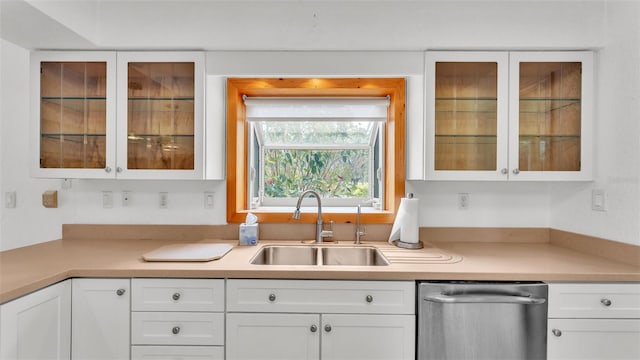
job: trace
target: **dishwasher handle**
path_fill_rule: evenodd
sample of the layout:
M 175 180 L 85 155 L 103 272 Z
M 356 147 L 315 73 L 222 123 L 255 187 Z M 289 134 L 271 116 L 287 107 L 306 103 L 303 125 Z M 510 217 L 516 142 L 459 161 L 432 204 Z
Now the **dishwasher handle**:
M 439 295 L 428 295 L 424 297 L 424 301 L 440 303 L 504 303 L 509 304 L 530 305 L 543 304 L 546 302 L 546 298 L 512 295 L 490 294 L 461 294 L 451 295 L 441 294 Z

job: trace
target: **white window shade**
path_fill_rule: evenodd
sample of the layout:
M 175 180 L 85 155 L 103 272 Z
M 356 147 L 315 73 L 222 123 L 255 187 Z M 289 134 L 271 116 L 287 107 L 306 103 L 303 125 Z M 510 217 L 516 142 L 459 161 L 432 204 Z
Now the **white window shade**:
M 307 121 L 352 121 L 356 120 L 363 121 L 386 121 L 389 102 L 389 98 L 290 98 L 267 98 L 245 97 L 244 102 L 246 106 L 246 120 L 251 121 L 290 121 L 298 119 L 303 119 Z

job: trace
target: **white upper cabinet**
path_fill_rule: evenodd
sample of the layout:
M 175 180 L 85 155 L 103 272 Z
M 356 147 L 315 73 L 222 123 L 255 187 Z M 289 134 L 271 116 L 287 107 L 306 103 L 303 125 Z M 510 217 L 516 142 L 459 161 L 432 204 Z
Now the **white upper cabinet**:
M 204 175 L 204 150 L 203 146 L 204 130 L 204 54 L 199 52 L 119 52 L 117 56 L 118 66 L 118 116 L 117 126 L 118 156 L 118 177 L 132 179 L 202 179 Z
M 590 180 L 592 169 L 591 137 L 593 98 L 593 56 L 591 52 L 427 52 L 425 56 L 426 104 L 425 176 L 427 180 Z
M 508 165 L 508 52 L 426 52 L 426 111 L 427 115 L 426 158 L 426 178 L 430 180 L 498 180 L 507 178 L 503 171 Z
M 116 74 L 116 54 L 112 52 L 32 52 L 31 57 L 31 137 L 32 175 L 38 177 L 65 178 L 115 178 L 116 156 L 116 90 L 115 86 Z
M 37 177 L 68 178 L 182 179 L 204 179 L 204 52 L 32 52 L 32 97 L 33 175 Z
M 593 54 L 589 52 L 510 52 L 510 90 L 509 105 L 510 115 L 509 138 L 509 178 L 519 180 L 592 180 L 592 116 L 594 104 L 593 93 Z

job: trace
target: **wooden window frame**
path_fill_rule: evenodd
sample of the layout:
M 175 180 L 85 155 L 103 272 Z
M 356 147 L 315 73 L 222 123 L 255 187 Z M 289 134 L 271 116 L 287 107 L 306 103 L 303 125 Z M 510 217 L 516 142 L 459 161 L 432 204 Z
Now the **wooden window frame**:
M 246 109 L 242 96 L 257 97 L 280 97 L 284 96 L 297 97 L 389 97 L 388 119 L 385 125 L 385 168 L 383 210 L 372 213 L 363 213 L 361 221 L 367 223 L 393 223 L 401 198 L 404 194 L 405 186 L 405 78 L 228 78 L 227 84 L 227 223 L 243 223 L 247 213 L 247 192 L 248 132 L 249 128 L 246 118 Z M 298 222 L 292 219 L 292 213 L 262 211 L 258 208 L 250 211 L 257 215 L 260 223 L 277 223 Z M 330 208 L 323 208 L 323 220 L 339 223 L 355 222 L 355 213 L 333 213 Z M 316 213 L 302 213 L 299 222 L 315 222 Z

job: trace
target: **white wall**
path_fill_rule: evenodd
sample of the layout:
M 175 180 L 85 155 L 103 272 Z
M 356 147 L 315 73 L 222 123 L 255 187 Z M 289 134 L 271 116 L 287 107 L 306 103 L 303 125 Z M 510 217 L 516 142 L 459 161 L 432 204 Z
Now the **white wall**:
M 595 120 L 595 182 L 586 184 L 559 184 L 553 187 L 551 208 L 552 212 L 551 223 L 552 227 L 633 244 L 640 245 L 640 2 L 629 2 L 613 1 L 608 3 L 605 15 L 607 26 L 605 47 L 597 54 L 598 69 L 596 89 L 597 106 Z M 607 212 L 591 211 L 591 198 L 593 189 L 605 190 L 607 197 Z
M 588 183 L 549 184 L 545 183 L 408 182 L 407 189 L 421 199 L 421 226 L 501 226 L 554 227 L 638 244 L 638 200 L 625 198 L 623 194 L 638 196 L 638 172 L 619 170 L 626 165 L 618 159 L 631 159 L 638 164 L 638 108 L 638 98 L 618 101 L 619 96 L 625 97 L 638 82 L 628 76 L 629 71 L 637 71 L 638 37 L 635 47 L 627 45 L 634 39 L 626 30 L 638 17 L 635 4 L 608 5 L 604 17 L 605 3 L 600 1 L 536 2 L 469 1 L 465 2 L 423 1 L 394 6 L 363 2 L 356 17 L 343 17 L 354 12 L 356 2 L 347 5 L 347 12 L 336 3 L 337 10 L 315 2 L 298 2 L 292 14 L 316 10 L 321 16 L 314 27 L 307 22 L 283 21 L 267 22 L 258 11 L 251 10 L 249 19 L 259 20 L 262 27 L 238 26 L 239 32 L 228 31 L 231 22 L 222 16 L 191 9 L 187 17 L 199 19 L 195 27 L 204 26 L 208 32 L 187 34 L 188 22 L 170 26 L 178 33 L 164 38 L 153 37 L 153 45 L 140 33 L 119 33 L 131 26 L 129 21 L 109 22 L 116 14 L 115 10 L 103 9 L 99 15 L 101 32 L 91 35 L 98 39 L 98 47 L 177 47 L 180 39 L 186 46 L 216 50 L 228 47 L 248 49 L 365 49 L 369 48 L 392 49 L 463 48 L 487 49 L 508 48 L 596 48 L 609 41 L 600 56 L 598 100 L 600 104 L 595 121 L 599 127 L 596 140 L 598 179 L 595 185 Z M 0 220 L 0 250 L 59 238 L 62 223 L 91 223 L 220 224 L 225 222 L 225 181 L 146 181 L 72 180 L 72 189 L 62 189 L 60 180 L 31 179 L 28 173 L 28 51 L 18 46 L 2 40 L 2 131 L 0 135 L 0 191 L 18 191 L 18 208 L 2 210 Z M 241 53 L 217 52 L 216 70 L 207 69 L 213 75 L 246 73 L 279 75 L 290 71 L 312 74 L 318 72 L 316 63 L 305 63 L 301 53 L 264 53 L 245 56 Z M 609 191 L 611 211 L 594 214 L 589 207 L 590 189 L 599 185 Z M 60 209 L 44 209 L 39 201 L 43 190 L 60 191 Z M 457 210 L 457 194 L 461 192 L 470 193 L 470 209 Z M 112 209 L 102 209 L 102 191 L 113 191 L 115 201 Z M 161 191 L 169 192 L 169 209 L 158 209 L 156 194 Z M 205 209 L 203 204 L 204 191 L 215 191 L 215 209 Z M 131 207 L 121 205 L 121 193 L 124 189 L 132 192 Z M 338 72 L 357 67 L 358 62 L 333 63 Z M 334 31 L 334 25 L 341 29 L 351 20 L 353 33 L 343 34 Z M 199 21 L 214 17 L 222 21 L 220 28 Z M 393 23 L 376 21 L 386 12 L 397 19 Z M 293 3 L 278 2 L 269 6 L 285 9 Z M 274 59 L 268 69 L 260 68 L 268 58 Z M 160 5 L 157 11 L 161 13 L 172 6 Z M 159 26 L 155 21 L 147 21 L 148 27 Z M 314 41 L 304 40 L 305 30 Z M 610 122 L 620 124 L 620 128 L 609 127 Z M 28 40 L 23 40 L 22 47 L 31 46 Z M 235 9 L 233 2 L 220 2 Z M 226 16 L 242 23 L 247 20 Z M 253 4 L 259 10 L 267 6 Z
M 4 40 L 0 40 L 1 74 L 0 86 L 2 99 L 0 139 L 1 173 L 0 190 L 3 200 L 5 192 L 14 190 L 17 194 L 17 208 L 4 208 L 4 200 L 0 212 L 0 250 L 12 248 L 55 239 L 61 237 L 61 225 L 64 221 L 68 207 L 64 206 L 66 201 L 63 193 L 61 197 L 62 206 L 57 209 L 45 209 L 41 204 L 41 194 L 46 190 L 54 190 L 59 187 L 59 180 L 40 180 L 30 178 L 28 165 L 29 141 L 29 108 L 28 85 L 29 51 Z

